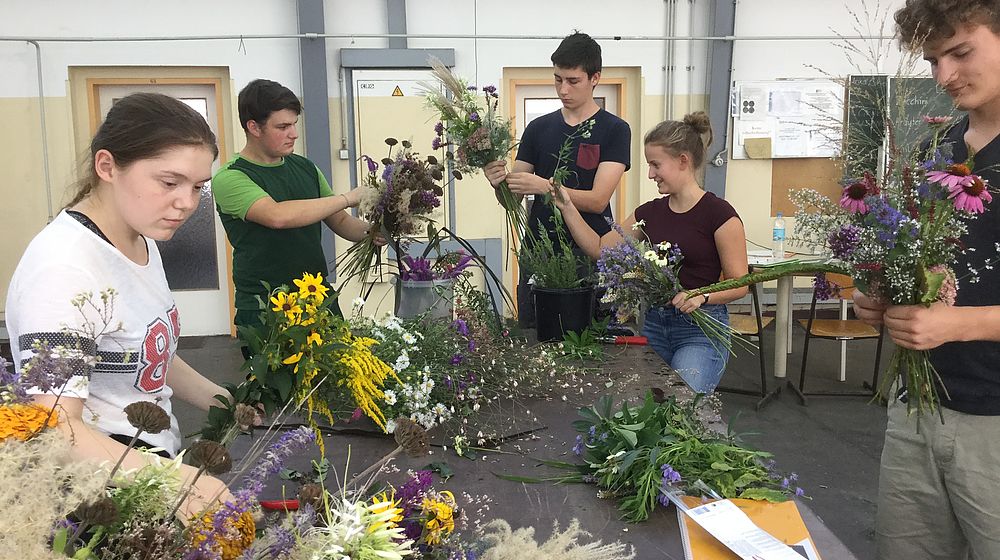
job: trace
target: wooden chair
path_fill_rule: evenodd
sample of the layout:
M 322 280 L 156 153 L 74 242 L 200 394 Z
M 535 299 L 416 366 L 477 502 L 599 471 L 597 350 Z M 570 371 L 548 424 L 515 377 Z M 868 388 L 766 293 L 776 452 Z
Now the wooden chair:
M 762 317 L 757 285 L 753 284 L 749 286 L 752 302 L 753 314 L 729 314 L 730 326 L 735 334 L 756 343 L 760 369 L 760 389 L 758 390 L 721 386 L 717 387 L 716 391 L 738 394 L 755 395 L 760 397 L 754 408 L 758 411 L 779 394 L 781 389 L 780 385 L 769 393 L 767 389 L 767 379 L 765 359 L 765 353 L 762 335 L 764 328 L 774 321 L 774 317 Z
M 850 277 L 836 274 L 827 274 L 828 280 L 842 287 L 837 297 L 841 304 L 840 319 L 816 319 L 817 294 L 814 290 L 808 319 L 799 319 L 799 323 L 805 330 L 805 338 L 799 384 L 795 386 L 790 379 L 787 384 L 798 396 L 802 405 L 807 405 L 807 396 L 858 396 L 871 397 L 875 396 L 878 383 L 878 376 L 884 336 L 884 326 L 877 329 L 856 319 L 847 319 L 847 306 L 852 301 L 855 290 Z M 877 341 L 872 380 L 870 384 L 866 382 L 862 383 L 863 390 L 851 391 L 806 392 L 805 382 L 810 343 L 813 338 L 841 341 L 843 343 L 854 340 L 876 339 Z M 841 372 L 841 381 L 845 380 L 844 374 L 846 351 L 846 345 L 842 351 Z

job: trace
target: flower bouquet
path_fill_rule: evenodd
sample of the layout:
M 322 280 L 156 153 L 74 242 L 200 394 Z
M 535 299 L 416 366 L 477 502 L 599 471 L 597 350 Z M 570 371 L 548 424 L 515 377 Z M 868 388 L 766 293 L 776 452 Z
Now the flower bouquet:
M 791 195 L 798 208 L 796 216 L 796 237 L 808 245 L 823 248 L 832 256 L 821 262 L 800 262 L 776 266 L 764 272 L 702 288 L 694 293 L 708 293 L 775 278 L 794 272 L 837 272 L 849 275 L 859 290 L 887 304 L 917 305 L 954 304 L 959 282 L 952 267 L 962 246 L 960 240 L 967 230 L 966 221 L 985 211 L 985 206 L 992 198 L 983 179 L 971 173 L 973 161 L 953 162 L 951 145 L 941 141 L 948 128 L 949 118 L 924 117 L 930 127 L 931 139 L 927 146 L 907 152 L 890 145 L 890 162 L 881 178 L 868 171 L 858 178 L 846 180 L 838 204 L 811 190 L 796 191 Z M 900 374 L 904 374 L 908 393 L 907 412 L 936 412 L 940 400 L 939 389 L 945 389 L 926 352 L 897 346 L 877 394 L 884 398 Z
M 271 292 L 269 303 L 261 312 L 261 326 L 241 327 L 240 335 L 249 347 L 251 358 L 243 365 L 250 373 L 248 380 L 236 387 L 226 386 L 233 394 L 233 402 L 225 402 L 226 408 L 213 407 L 209 415 L 209 427 L 202 435 L 216 440 L 226 426 L 232 423 L 235 403 L 261 403 L 268 414 L 294 405 L 295 409 L 305 404 L 310 424 L 316 428 L 315 414 L 320 414 L 332 423 L 338 414 L 349 414 L 359 409 L 380 427 L 385 428 L 385 418 L 376 403 L 383 398 L 382 388 L 387 378 L 395 375 L 391 368 L 371 352 L 377 340 L 352 334 L 347 321 L 329 308 L 335 298 L 329 297 L 321 274 L 305 273 L 302 279 L 295 279 L 296 292 L 282 285 Z
M 637 315 L 644 305 L 655 307 L 669 304 L 678 293 L 685 291 L 681 285 L 679 276 L 683 255 L 679 247 L 668 242 L 653 244 L 648 239 L 640 240 L 624 232 L 617 224 L 612 224 L 624 240 L 621 244 L 602 248 L 597 264 L 600 285 L 607 289 L 601 301 L 611 305 L 619 322 L 624 322 Z M 747 342 L 741 338 L 731 336 L 731 329 L 698 307 L 689 316 L 720 352 L 731 352 L 733 341 Z M 644 224 L 640 221 L 632 227 L 640 231 Z
M 368 236 L 348 249 L 341 258 L 340 269 L 347 277 L 360 276 L 363 285 L 379 253 L 378 238 L 383 238 L 399 252 L 401 239 L 421 233 L 434 220 L 429 216 L 440 206 L 443 189 L 440 183 L 444 177 L 444 169 L 434 156 L 429 155 L 423 158 L 413 151 L 410 141 L 398 141 L 394 138 L 384 140 L 389 147 L 389 155 L 378 163 L 369 156 L 362 156 L 368 171 L 363 187 L 366 191 L 359 205 L 359 214 L 372 223 Z M 393 150 L 396 145 L 402 146 L 393 157 Z
M 446 151 L 447 157 L 452 160 L 460 173 L 473 173 L 492 162 L 505 159 L 515 145 L 509 120 L 499 115 L 497 111 L 499 96 L 495 86 L 484 86 L 481 91 L 486 105 L 481 105 L 475 86 L 470 86 L 463 80 L 457 77 L 437 59 L 431 59 L 433 73 L 444 88 L 427 88 L 427 102 L 440 114 L 440 120 L 435 127 L 436 135 L 432 143 L 434 150 L 455 145 L 455 151 Z M 507 225 L 514 238 L 518 238 L 526 223 L 526 216 L 520 199 L 510 191 L 507 183 L 503 182 L 497 188 L 500 201 L 506 212 Z

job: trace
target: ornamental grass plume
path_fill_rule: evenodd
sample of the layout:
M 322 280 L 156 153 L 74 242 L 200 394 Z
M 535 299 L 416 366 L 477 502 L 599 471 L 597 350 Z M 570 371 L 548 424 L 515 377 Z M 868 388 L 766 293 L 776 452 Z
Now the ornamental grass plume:
M 511 526 L 504 520 L 494 520 L 483 527 L 483 540 L 488 546 L 479 557 L 480 560 L 631 560 L 635 558 L 634 550 L 628 545 L 617 542 L 605 545 L 598 541 L 581 544 L 579 540 L 592 535 L 580 529 L 579 522 L 574 518 L 563 532 L 556 526 L 551 537 L 541 545 L 536 541 L 533 527 L 512 530 Z
M 53 527 L 78 507 L 104 490 L 107 471 L 91 463 L 73 461 L 70 456 L 70 445 L 58 430 L 44 430 L 26 442 L 11 438 L 0 444 L 0 528 L 0 551 L 17 552 L 17 558 L 38 559 L 49 559 L 61 557 L 52 553 L 49 543 Z

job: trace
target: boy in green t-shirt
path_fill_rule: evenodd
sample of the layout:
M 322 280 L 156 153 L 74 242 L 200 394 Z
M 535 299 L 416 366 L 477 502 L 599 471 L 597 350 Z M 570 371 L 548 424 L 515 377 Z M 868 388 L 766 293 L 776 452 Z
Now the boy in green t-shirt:
M 310 160 L 292 153 L 297 135 L 296 125 L 303 106 L 291 90 L 273 81 L 258 79 L 249 83 L 239 94 L 238 103 L 240 121 L 246 135 L 246 146 L 213 177 L 211 185 L 221 220 L 233 249 L 233 277 L 235 289 L 236 326 L 243 326 L 256 321 L 259 313 L 258 295 L 266 301 L 267 296 L 262 281 L 274 287 L 284 284 L 291 286 L 293 280 L 307 272 L 328 274 L 327 261 L 321 246 L 322 222 L 343 238 L 357 242 L 365 237 L 372 225 L 351 215 L 345 210 L 358 204 L 362 190 L 356 189 L 336 196 L 320 170 Z

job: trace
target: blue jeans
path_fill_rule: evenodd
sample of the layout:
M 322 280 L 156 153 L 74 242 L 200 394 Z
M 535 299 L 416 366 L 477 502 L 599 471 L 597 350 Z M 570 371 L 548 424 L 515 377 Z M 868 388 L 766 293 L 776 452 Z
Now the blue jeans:
M 668 364 L 674 369 L 693 391 L 706 394 L 713 392 L 720 381 L 728 360 L 728 353 L 717 343 L 713 344 L 689 316 L 679 311 L 673 306 L 651 308 L 646 314 L 642 334 L 647 337 L 649 346 Z M 700 308 L 717 320 L 727 325 L 729 321 L 728 311 L 725 305 L 707 305 Z

